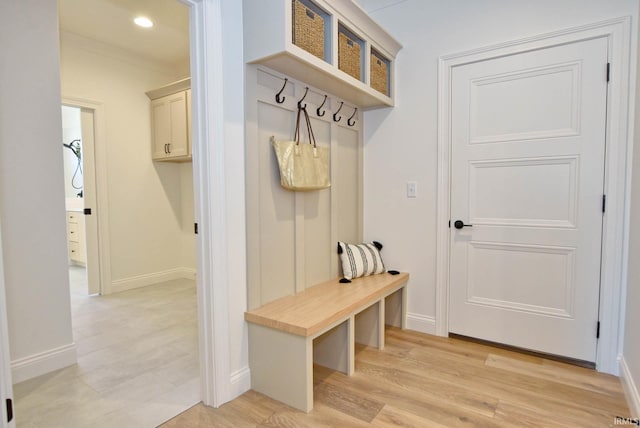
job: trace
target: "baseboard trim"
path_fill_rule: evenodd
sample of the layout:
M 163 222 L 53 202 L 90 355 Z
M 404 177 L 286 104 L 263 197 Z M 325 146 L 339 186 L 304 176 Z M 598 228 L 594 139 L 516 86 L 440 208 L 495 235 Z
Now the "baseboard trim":
M 16 360 L 11 362 L 12 378 L 13 383 L 16 384 L 47 373 L 70 366 L 77 362 L 76 343 L 71 344 L 56 348 Z
M 167 270 L 148 274 L 139 275 L 117 280 L 113 280 L 111 284 L 111 293 L 115 293 L 143 287 L 167 281 L 178 279 L 195 279 L 196 270 L 188 268 L 176 268 Z
M 230 391 L 231 395 L 230 399 L 233 399 L 243 394 L 251 389 L 251 383 L 250 370 L 248 366 L 241 369 L 231 373 L 230 378 Z
M 407 313 L 407 318 L 406 327 L 409 329 L 432 335 L 436 335 L 435 321 L 435 317 L 426 316 L 418 314 L 412 313 Z
M 626 399 L 629 406 L 632 418 L 640 418 L 640 394 L 636 383 L 635 382 L 623 355 L 620 359 L 620 375 Z M 625 416 L 624 414 L 619 416 Z

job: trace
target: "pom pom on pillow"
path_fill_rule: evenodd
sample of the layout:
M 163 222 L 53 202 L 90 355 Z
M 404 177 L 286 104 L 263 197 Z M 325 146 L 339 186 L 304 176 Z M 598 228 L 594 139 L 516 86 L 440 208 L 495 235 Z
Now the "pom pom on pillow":
M 338 252 L 340 256 L 344 278 L 348 280 L 359 277 L 382 273 L 385 272 L 385 267 L 380 254 L 381 244 L 377 242 L 369 243 L 364 243 L 356 245 L 338 242 Z

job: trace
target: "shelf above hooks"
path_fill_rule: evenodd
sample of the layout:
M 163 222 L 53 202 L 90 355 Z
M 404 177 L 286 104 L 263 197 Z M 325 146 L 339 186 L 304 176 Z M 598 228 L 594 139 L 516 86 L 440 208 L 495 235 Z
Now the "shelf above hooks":
M 245 0 L 244 28 L 248 31 L 244 48 L 245 62 L 252 64 L 261 64 L 274 70 L 306 83 L 324 93 L 335 94 L 350 105 L 358 106 L 362 110 L 394 106 L 394 95 L 395 57 L 402 46 L 354 2 L 337 0 L 313 0 L 313 4 L 326 13 L 329 26 L 325 26 L 324 42 L 325 46 L 334 46 L 337 42 L 338 32 L 325 30 L 329 28 L 337 29 L 340 23 L 350 23 L 349 29 L 364 41 L 361 55 L 363 67 L 360 80 L 339 69 L 337 52 L 320 58 L 296 45 L 292 39 L 293 24 L 291 10 L 291 1 L 267 2 L 263 0 Z M 381 90 L 376 77 L 379 72 L 386 74 L 386 90 Z M 275 21 L 280 25 L 272 25 Z

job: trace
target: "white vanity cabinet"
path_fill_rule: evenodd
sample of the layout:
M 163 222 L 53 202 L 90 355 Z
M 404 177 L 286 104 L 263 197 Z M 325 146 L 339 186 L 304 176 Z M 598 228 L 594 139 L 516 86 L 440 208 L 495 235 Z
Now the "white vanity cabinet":
M 191 132 L 190 128 L 191 102 L 190 79 L 186 79 L 159 89 L 147 92 L 147 96 L 151 99 L 151 119 L 152 159 L 158 161 L 171 161 L 182 162 L 191 160 Z
M 71 264 L 77 264 L 82 266 L 86 266 L 86 246 L 84 213 L 76 211 L 67 211 L 67 227 L 68 245 L 69 257 Z

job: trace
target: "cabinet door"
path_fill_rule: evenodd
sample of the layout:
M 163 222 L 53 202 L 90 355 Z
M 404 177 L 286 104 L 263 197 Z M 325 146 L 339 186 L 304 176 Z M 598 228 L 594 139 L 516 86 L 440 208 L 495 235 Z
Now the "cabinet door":
M 171 140 L 171 134 L 170 111 L 167 97 L 164 97 L 151 101 L 151 119 L 152 141 L 152 159 L 162 159 L 169 156 L 168 148 Z
M 184 91 L 168 96 L 168 103 L 170 114 L 170 121 L 171 137 L 168 148 L 169 157 L 183 157 L 189 155 L 189 149 L 187 125 L 187 93 Z

